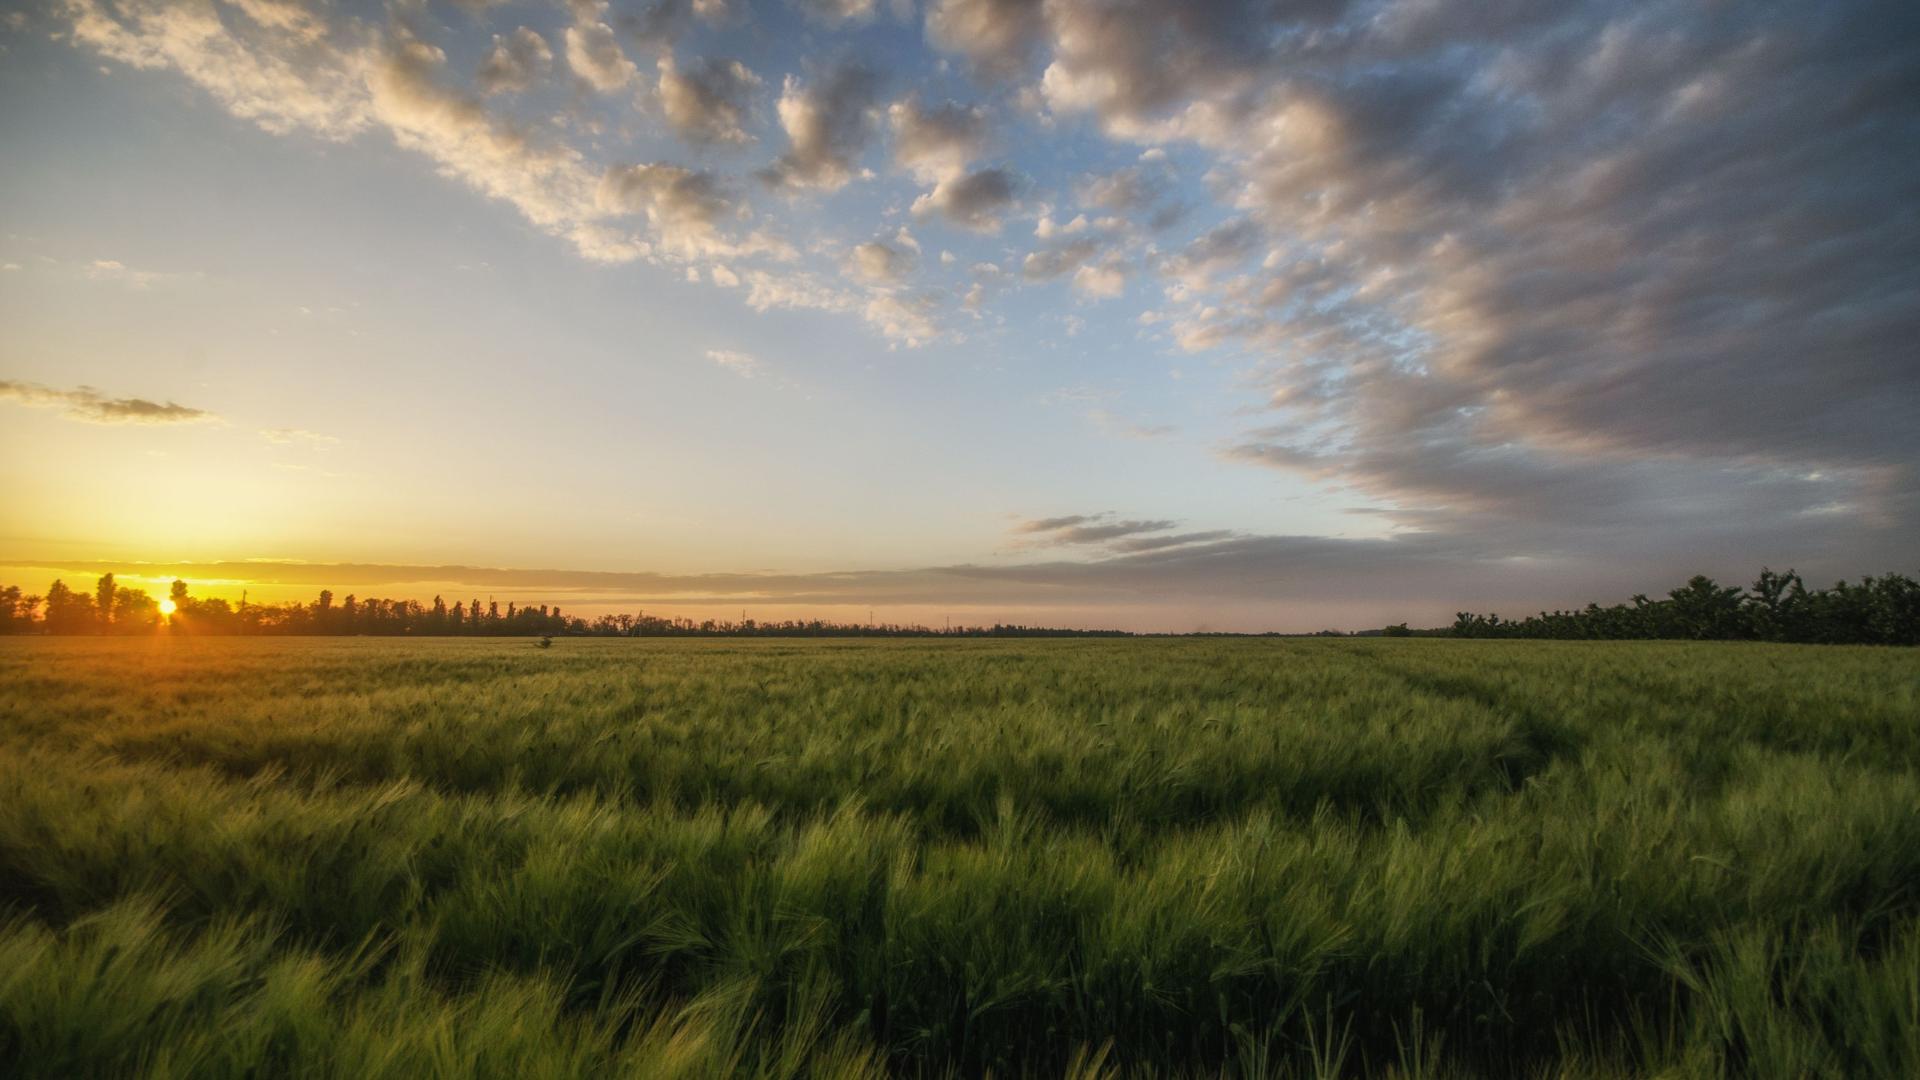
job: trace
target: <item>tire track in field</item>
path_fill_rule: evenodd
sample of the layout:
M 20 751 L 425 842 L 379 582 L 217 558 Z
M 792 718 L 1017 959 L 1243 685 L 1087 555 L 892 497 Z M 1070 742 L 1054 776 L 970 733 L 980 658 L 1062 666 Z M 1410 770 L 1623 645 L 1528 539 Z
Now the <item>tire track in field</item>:
M 1546 771 L 1555 761 L 1577 754 L 1588 744 L 1589 736 L 1564 718 L 1509 696 L 1496 686 L 1463 671 L 1440 673 L 1392 661 L 1382 651 L 1338 641 L 1335 646 L 1369 670 L 1394 679 L 1414 694 L 1471 704 L 1496 715 L 1512 716 L 1521 747 L 1515 754 L 1501 753 L 1493 763 L 1503 772 L 1508 793 L 1518 793 L 1530 779 Z

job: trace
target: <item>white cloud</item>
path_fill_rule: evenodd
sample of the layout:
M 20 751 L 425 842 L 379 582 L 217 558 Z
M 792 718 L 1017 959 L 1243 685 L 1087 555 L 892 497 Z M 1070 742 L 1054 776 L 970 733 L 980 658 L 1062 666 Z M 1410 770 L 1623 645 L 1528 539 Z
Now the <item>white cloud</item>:
M 760 373 L 760 362 L 753 356 L 742 351 L 719 349 L 708 349 L 705 356 L 711 362 L 744 378 L 754 378 Z
M 1075 289 L 1087 296 L 1098 299 L 1111 299 L 1124 293 L 1127 281 L 1126 263 L 1120 257 L 1111 255 L 1097 263 L 1083 264 L 1075 270 L 1072 282 Z
M 579 21 L 567 28 L 564 37 L 568 64 L 577 75 L 595 89 L 603 93 L 611 93 L 629 85 L 638 74 L 637 66 L 625 55 L 611 27 L 599 20 L 606 16 L 607 6 L 601 3 L 591 14 L 582 15 Z

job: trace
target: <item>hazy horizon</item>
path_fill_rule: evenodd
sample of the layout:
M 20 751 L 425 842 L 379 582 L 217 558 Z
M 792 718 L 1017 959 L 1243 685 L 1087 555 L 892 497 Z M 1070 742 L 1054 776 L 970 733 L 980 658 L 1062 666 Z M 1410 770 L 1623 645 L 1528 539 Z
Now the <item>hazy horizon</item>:
M 197 595 L 309 601 L 316 592 L 556 603 L 584 615 L 643 608 L 687 616 L 1039 623 L 1148 631 L 1353 629 L 1620 601 L 1703 573 L 1739 585 L 1767 565 L 1819 582 L 1916 569 L 1920 503 L 1920 11 L 1901 3 L 1442 5 L 1425 0 L 1332 0 L 1297 5 L 1161 0 L 655 0 L 645 3 L 62 0 L 0 17 L 0 489 L 0 584 L 189 579 Z

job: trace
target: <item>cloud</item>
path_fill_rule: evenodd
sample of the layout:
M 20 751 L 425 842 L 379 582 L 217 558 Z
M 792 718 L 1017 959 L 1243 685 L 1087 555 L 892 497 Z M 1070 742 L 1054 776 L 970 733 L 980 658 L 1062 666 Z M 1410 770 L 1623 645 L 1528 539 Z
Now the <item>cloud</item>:
M 97 0 L 68 0 L 65 11 L 71 21 L 74 40 L 107 58 L 141 69 L 175 69 L 204 90 L 231 113 L 278 135 L 303 130 L 339 142 L 363 131 L 373 122 L 363 88 L 362 51 L 316 45 L 308 31 L 257 24 L 255 40 L 230 33 L 213 5 L 172 4 L 156 0 L 125 0 L 110 9 Z
M 856 246 L 852 253 L 852 266 L 855 274 L 866 281 L 885 284 L 894 284 L 903 280 L 917 262 L 912 252 L 875 240 Z
M 1041 0 L 934 0 L 926 15 L 927 40 L 940 49 L 964 54 L 978 71 L 997 78 L 1012 78 L 1027 68 L 1044 26 Z
M 340 443 L 339 438 L 302 429 L 292 428 L 272 428 L 260 430 L 259 434 L 266 440 L 277 445 L 305 444 L 316 449 L 325 449 Z
M 940 331 L 934 317 L 939 303 L 937 296 L 929 293 L 911 294 L 885 292 L 872 295 L 861 310 L 865 319 L 891 341 L 912 348 L 926 344 L 939 337 Z
M 894 136 L 894 155 L 896 162 L 926 183 L 935 183 L 962 175 L 974 159 L 984 152 L 987 139 L 986 113 L 982 108 L 951 103 L 925 110 L 916 98 L 909 98 L 890 105 L 888 112 Z
M 567 6 L 574 10 L 578 21 L 590 19 L 609 20 L 617 32 L 649 47 L 669 47 L 688 29 L 694 17 L 716 24 L 726 22 L 734 13 L 727 0 L 651 0 L 645 4 L 622 3 L 608 15 L 606 8 L 595 0 L 568 0 Z
M 137 290 L 145 290 L 156 284 L 201 277 L 199 273 L 174 273 L 139 270 L 128 266 L 117 260 L 95 260 L 85 265 L 82 272 L 88 280 L 120 283 Z
M 682 137 L 697 144 L 744 143 L 750 139 L 743 127 L 752 92 L 762 81 L 741 62 L 717 57 L 705 57 L 683 73 L 670 53 L 659 60 L 658 94 L 669 124 Z
M 493 35 L 493 48 L 483 60 L 476 76 L 476 83 L 483 94 L 523 91 L 552 69 L 553 53 L 545 40 L 536 31 L 521 25 L 509 35 Z
M 1128 268 L 1124 259 L 1117 255 L 1110 254 L 1096 263 L 1081 264 L 1075 271 L 1072 280 L 1073 287 L 1085 296 L 1096 299 L 1110 299 L 1120 296 L 1126 289 Z
M 437 81 L 447 59 L 440 49 L 416 40 L 400 39 L 367 58 L 370 113 L 383 123 L 401 146 L 427 154 L 447 174 L 488 195 L 510 203 L 532 222 L 564 235 L 596 216 L 593 174 L 578 153 L 563 145 L 539 142 L 507 120 L 491 115 L 479 101 Z
M 733 212 L 733 205 L 714 174 L 666 164 L 638 164 L 612 167 L 605 173 L 598 190 L 599 205 L 613 212 L 644 214 L 666 246 L 695 253 L 708 251 L 718 223 Z
M 777 273 L 755 269 L 744 275 L 748 288 L 747 304 L 753 310 L 762 312 L 773 309 L 858 312 L 861 306 L 858 297 L 851 293 L 826 284 L 803 272 Z
M 1053 52 L 1040 84 L 1046 100 L 1057 111 L 1095 113 L 1111 133 L 1125 137 L 1150 137 L 1169 116 L 1186 123 L 1226 124 L 1273 69 L 1279 49 L 1268 43 L 1296 40 L 1281 33 L 1290 24 L 1303 30 L 1327 26 L 1348 6 L 1345 0 L 1313 0 L 1280 6 L 1259 0 L 1121 0 L 1053 0 L 1045 9 L 1048 40 Z
M 747 305 L 758 312 L 774 309 L 825 311 L 859 316 L 893 345 L 911 348 L 926 344 L 941 336 L 936 316 L 940 300 L 936 293 L 908 293 L 887 285 L 860 292 L 838 288 L 803 272 L 775 273 L 753 269 L 744 276 L 748 288 Z
M 760 363 L 754 356 L 741 351 L 718 349 L 706 350 L 706 358 L 711 362 L 744 378 L 755 378 L 760 370 Z
M 637 66 L 625 55 L 611 27 L 602 22 L 584 20 L 566 28 L 564 37 L 567 60 L 574 73 L 595 89 L 603 93 L 612 93 L 629 85 L 638 74 Z M 604 5 L 599 12 L 604 14 Z
M 1063 224 L 1056 223 L 1050 213 L 1041 216 L 1036 222 L 1035 235 L 1038 239 L 1049 240 L 1063 236 L 1070 236 L 1086 232 L 1091 225 L 1084 214 L 1078 215 Z
M 1230 530 L 1205 530 L 1199 531 L 1152 536 L 1139 536 L 1120 539 L 1109 545 L 1112 550 L 1124 554 L 1135 554 L 1159 551 L 1190 545 L 1214 543 L 1234 538 L 1237 534 Z
M 1116 520 L 1110 512 L 1090 515 L 1072 515 L 1023 521 L 1014 526 L 1012 532 L 1024 538 L 1024 546 L 1050 546 L 1103 544 L 1140 534 L 1162 532 L 1176 527 L 1179 522 L 1168 520 Z
M 1892 9 L 1870 0 L 1821 13 L 1778 5 L 1721 18 L 1689 4 L 1490 5 L 1455 19 L 1431 4 L 1183 5 L 1056 0 L 1046 6 L 1046 101 L 1061 112 L 1087 111 L 1117 138 L 1186 142 L 1216 155 L 1210 182 L 1240 214 L 1158 262 L 1177 307 L 1160 321 L 1182 348 L 1238 348 L 1290 439 L 1249 436 L 1229 456 L 1303 473 L 1371 500 L 1399 525 L 1480 537 L 1490 551 L 1568 553 L 1622 542 L 1602 516 L 1669 533 L 1661 558 L 1695 544 L 1762 548 L 1716 523 L 1737 519 L 1786 549 L 1823 550 L 1850 529 L 1860 551 L 1878 550 L 1920 502 L 1920 429 L 1898 417 L 1920 414 L 1920 369 L 1895 357 L 1919 326 L 1920 226 L 1873 210 L 1895 186 L 1920 184 L 1920 160 L 1895 154 L 1888 132 L 1913 130 L 1914 113 L 1897 91 L 1920 66 L 1913 40 L 1866 31 Z M 1143 212 L 1149 201 L 1124 172 L 1083 186 L 1082 198 Z M 1029 276 L 1057 276 L 1094 258 L 1085 247 L 1030 255 Z
M 875 0 L 789 0 L 792 4 L 810 18 L 825 23 L 856 22 L 868 20 L 874 15 Z
M 1002 168 L 987 168 L 941 181 L 932 191 L 915 199 L 912 212 L 921 216 L 936 212 L 953 223 L 974 231 L 993 232 L 1001 227 L 1003 213 L 1014 204 L 1020 184 L 1014 174 Z
M 1177 281 L 1185 293 L 1205 289 L 1216 274 L 1242 263 L 1257 251 L 1263 235 L 1259 225 L 1243 217 L 1220 224 L 1189 243 L 1179 253 L 1164 260 L 1159 268 L 1162 274 Z
M 103 424 L 162 424 L 212 421 L 218 419 L 212 413 L 169 401 L 162 403 L 140 398 L 110 398 L 91 387 L 83 386 L 70 390 L 53 389 L 39 384 L 0 379 L 0 399 L 10 400 L 27 407 L 58 408 L 69 418 Z
M 1014 203 L 1019 185 L 1018 177 L 1004 168 L 987 168 L 969 172 L 969 164 L 984 151 L 987 141 L 986 113 L 980 107 L 948 104 L 926 110 L 913 97 L 894 103 L 888 110 L 894 133 L 894 154 L 896 162 L 933 188 L 916 199 L 911 209 L 917 217 L 938 213 L 959 226 L 981 232 L 998 231 L 1003 212 Z
M 1100 243 L 1091 237 L 1077 240 L 1032 252 L 1024 257 L 1022 265 L 1022 275 L 1029 280 L 1048 280 L 1073 272 L 1100 252 Z
M 565 131 L 547 124 L 535 129 L 490 109 L 478 92 L 467 92 L 451 82 L 445 52 L 407 31 L 404 23 L 386 32 L 344 16 L 332 25 L 291 21 L 303 30 L 239 19 L 225 21 L 194 5 L 169 5 L 130 0 L 108 9 L 94 0 L 73 0 L 74 40 L 109 57 L 142 66 L 174 68 L 207 89 L 231 111 L 278 133 L 305 130 L 329 139 L 346 139 L 368 130 L 385 130 L 401 148 L 425 155 L 443 175 L 511 206 L 540 229 L 568 241 L 591 261 L 679 260 L 697 256 L 792 258 L 792 245 L 760 229 L 730 238 L 720 227 L 723 218 L 745 219 L 744 209 L 707 173 L 690 173 L 669 183 L 642 182 L 648 197 L 629 190 L 606 199 L 609 169 L 564 140 Z M 658 232 L 636 232 L 608 219 L 642 211 Z M 575 19 L 601 19 L 608 11 L 600 3 L 575 4 Z M 594 63 L 592 42 L 582 41 L 581 63 Z M 521 33 L 503 40 L 510 57 Z M 689 8 L 691 14 L 711 13 L 711 4 Z
M 1083 177 L 1076 186 L 1076 195 L 1083 204 L 1126 214 L 1143 212 L 1165 196 L 1169 181 L 1164 169 L 1137 164 L 1106 173 Z
M 874 114 L 882 79 L 871 69 L 855 61 L 844 62 L 810 85 L 791 75 L 787 77 L 776 111 L 789 140 L 789 148 L 761 177 L 777 186 L 837 190 L 851 180 L 858 158 L 870 141 L 875 123 Z

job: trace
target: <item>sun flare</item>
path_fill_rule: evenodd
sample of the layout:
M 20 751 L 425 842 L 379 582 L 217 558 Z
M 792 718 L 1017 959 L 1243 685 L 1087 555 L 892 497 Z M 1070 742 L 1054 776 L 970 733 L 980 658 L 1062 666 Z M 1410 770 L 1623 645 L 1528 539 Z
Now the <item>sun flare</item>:
M 176 612 L 177 608 L 175 601 L 170 598 L 166 598 L 159 601 L 158 608 L 161 615 L 169 618 Z

